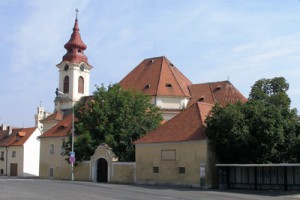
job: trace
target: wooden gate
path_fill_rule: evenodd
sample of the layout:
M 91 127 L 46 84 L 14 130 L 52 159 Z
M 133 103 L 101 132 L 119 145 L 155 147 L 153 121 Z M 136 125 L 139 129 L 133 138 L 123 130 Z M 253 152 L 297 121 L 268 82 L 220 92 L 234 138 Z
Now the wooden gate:
M 10 166 L 10 176 L 18 176 L 17 172 L 18 170 L 18 164 L 16 163 L 11 163 Z

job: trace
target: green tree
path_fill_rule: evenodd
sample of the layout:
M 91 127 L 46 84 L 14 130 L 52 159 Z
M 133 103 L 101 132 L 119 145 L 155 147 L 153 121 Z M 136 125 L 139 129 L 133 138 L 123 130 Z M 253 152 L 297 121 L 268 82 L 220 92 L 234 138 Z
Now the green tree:
M 261 79 L 254 84 L 250 93 L 248 102 L 244 104 L 238 103 L 233 104 L 222 107 L 218 105 L 213 108 L 212 115 L 207 117 L 207 136 L 215 149 L 220 162 L 235 163 L 233 162 L 244 163 L 295 162 L 300 162 L 300 154 L 298 153 L 300 149 L 300 126 L 296 109 L 290 109 L 290 100 L 287 94 L 288 84 L 283 77 L 269 79 Z
M 159 108 L 150 103 L 150 97 L 139 91 L 129 90 L 122 89 L 118 84 L 110 84 L 107 88 L 103 85 L 100 87 L 96 86 L 96 90 L 93 94 L 93 97 L 88 99 L 87 101 L 81 101 L 76 105 L 75 110 L 77 121 L 75 125 L 76 129 L 75 151 L 77 160 L 82 161 L 80 160 L 89 159 L 99 144 L 104 143 L 111 147 L 114 153 L 118 156 L 120 161 L 135 161 L 135 150 L 132 142 L 159 126 L 162 119 Z
M 220 104 L 217 104 L 213 107 L 211 115 L 207 117 L 206 121 L 207 125 L 206 133 L 208 138 L 210 142 L 214 147 L 215 152 L 219 160 L 225 163 L 233 163 L 237 162 L 242 163 L 248 163 L 248 146 L 249 130 L 245 123 L 245 117 L 242 110 L 243 106 L 241 102 L 238 102 L 234 104 L 229 104 L 223 108 Z
M 290 106 L 291 101 L 286 92 L 287 92 L 289 88 L 289 84 L 286 81 L 284 77 L 274 77 L 276 78 L 268 79 L 261 79 L 255 82 L 255 83 L 252 87 L 249 96 L 249 100 L 258 100 L 263 102 L 267 105 L 273 105 L 286 108 L 289 108 Z

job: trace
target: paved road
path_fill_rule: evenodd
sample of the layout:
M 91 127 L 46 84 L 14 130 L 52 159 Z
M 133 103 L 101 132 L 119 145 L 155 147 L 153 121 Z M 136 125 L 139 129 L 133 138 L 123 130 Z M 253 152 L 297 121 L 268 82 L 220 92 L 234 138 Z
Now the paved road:
M 211 200 L 268 200 L 270 199 L 279 200 L 283 199 L 290 200 L 300 199 L 300 193 L 274 192 L 257 192 L 227 191 L 205 190 L 193 189 L 177 188 L 150 186 L 122 185 L 114 184 L 102 184 L 85 182 L 55 181 L 51 180 L 29 179 L 0 179 L 0 199 L 11 200 L 87 200 L 91 199 L 110 200 L 192 200 L 196 199 Z

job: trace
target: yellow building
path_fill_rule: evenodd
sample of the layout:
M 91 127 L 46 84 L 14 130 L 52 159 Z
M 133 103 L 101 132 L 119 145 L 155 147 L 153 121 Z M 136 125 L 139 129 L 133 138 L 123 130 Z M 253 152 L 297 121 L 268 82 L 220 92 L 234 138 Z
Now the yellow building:
M 205 119 L 213 105 L 205 103 L 196 103 L 191 106 L 170 120 L 160 127 L 134 142 L 136 149 L 136 183 L 151 184 L 186 185 L 184 186 L 201 187 L 208 187 L 210 188 L 214 186 L 215 172 L 213 167 L 215 162 L 213 154 L 209 149 L 205 133 Z

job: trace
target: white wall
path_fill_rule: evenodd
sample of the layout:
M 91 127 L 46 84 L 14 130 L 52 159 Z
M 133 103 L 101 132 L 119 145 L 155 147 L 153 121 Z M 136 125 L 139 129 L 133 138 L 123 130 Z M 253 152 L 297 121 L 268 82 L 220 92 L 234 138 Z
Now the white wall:
M 23 176 L 38 176 L 39 174 L 40 154 L 40 142 L 41 141 L 37 140 L 37 137 L 41 135 L 41 133 L 39 129 L 36 129 L 32 135 L 28 139 L 24 145 L 24 161 Z
M 160 107 L 162 109 L 182 109 L 186 108 L 187 104 L 189 100 L 188 98 L 184 97 L 167 97 L 157 96 L 155 102 L 156 100 L 156 106 Z

